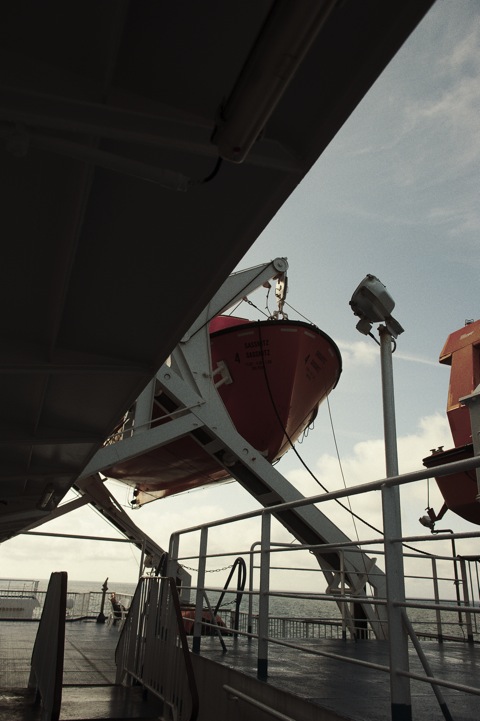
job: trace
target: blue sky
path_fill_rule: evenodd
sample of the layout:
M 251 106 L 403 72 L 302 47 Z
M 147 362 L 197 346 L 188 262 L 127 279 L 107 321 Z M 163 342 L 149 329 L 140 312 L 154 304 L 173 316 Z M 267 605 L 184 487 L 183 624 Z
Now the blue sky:
M 400 472 L 421 468 L 421 460 L 435 446 L 452 444 L 445 416 L 449 369 L 438 364 L 438 355 L 449 333 L 462 326 L 467 318 L 479 318 L 478 285 L 480 266 L 480 128 L 480 4 L 475 0 L 438 0 L 309 173 L 239 265 L 242 269 L 283 255 L 290 262 L 288 303 L 330 335 L 342 351 L 344 372 L 330 399 L 331 414 L 347 486 L 384 476 L 380 371 L 378 346 L 355 330 L 356 321 L 347 301 L 367 272 L 379 277 L 397 303 L 393 314 L 404 327 L 394 358 L 395 390 Z M 137 555 L 121 547 L 70 541 L 54 546 L 53 542 L 20 537 L 2 545 L 2 576 L 47 577 L 52 570 L 68 570 L 72 579 L 100 579 L 135 580 Z M 135 523 L 144 527 L 165 547 L 171 530 L 208 518 L 257 507 L 254 501 L 235 483 L 152 504 L 134 514 Z M 321 408 L 314 430 L 297 450 L 330 489 L 343 486 L 327 406 Z M 93 513 L 85 510 L 49 525 L 49 530 L 65 532 L 75 524 L 77 533 L 110 533 Z M 402 516 L 410 533 L 422 532 L 417 520 L 427 505 L 426 484 L 406 494 Z M 291 451 L 277 467 L 306 494 L 318 492 Z M 377 507 L 354 502 L 354 509 L 379 524 Z M 448 525 L 456 530 L 475 530 L 472 526 L 449 514 Z M 124 504 L 130 496 L 130 491 L 115 484 L 117 498 Z M 350 520 L 339 516 L 338 521 L 349 535 L 355 532 Z M 262 293 L 253 298 L 262 309 L 266 302 Z M 290 309 L 290 318 L 299 317 Z

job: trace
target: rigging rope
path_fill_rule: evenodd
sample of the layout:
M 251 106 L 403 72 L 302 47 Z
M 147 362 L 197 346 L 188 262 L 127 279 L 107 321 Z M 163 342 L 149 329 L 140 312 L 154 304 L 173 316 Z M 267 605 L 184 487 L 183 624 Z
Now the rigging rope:
M 336 437 L 331 410 L 329 399 L 329 397 L 327 394 L 326 398 L 330 422 L 334 444 L 335 448 L 340 471 L 340 472 L 345 490 L 347 486 L 343 469 Z M 347 498 L 348 505 L 348 509 L 351 514 L 356 536 L 357 543 L 359 541 L 359 536 L 357 527 L 356 522 L 355 515 L 352 510 L 350 497 Z
M 268 394 L 274 411 L 278 421 L 291 448 L 294 452 L 300 462 L 313 479 L 326 493 L 331 492 L 321 482 L 316 476 L 300 455 L 285 428 L 275 404 L 269 382 L 264 358 L 262 357 L 262 365 Z M 384 537 L 383 532 L 357 514 L 350 508 L 344 504 L 338 499 L 334 499 L 337 504 L 349 513 L 350 513 L 353 519 L 357 519 L 372 530 Z M 414 548 L 407 544 L 403 543 L 404 547 L 427 556 L 433 555 L 423 550 Z M 343 470 L 338 452 L 338 449 L 334 433 L 334 439 L 337 450 L 337 455 L 340 465 L 341 472 L 345 487 L 346 488 Z M 261 343 L 262 341 L 260 325 L 258 323 L 259 339 Z M 330 407 L 327 394 L 327 402 L 330 414 Z M 354 523 L 358 541 L 358 532 L 354 521 Z M 333 423 L 332 425 L 332 433 L 333 431 Z

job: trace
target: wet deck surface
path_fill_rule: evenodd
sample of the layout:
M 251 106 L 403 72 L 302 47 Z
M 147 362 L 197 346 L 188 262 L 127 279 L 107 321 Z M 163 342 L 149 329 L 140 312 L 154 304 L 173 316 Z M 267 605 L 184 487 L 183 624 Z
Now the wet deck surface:
M 157 719 L 160 714 L 160 705 L 157 699 L 150 697 L 145 699 L 140 688 L 126 688 L 114 685 L 116 670 L 114 655 L 119 636 L 117 628 L 91 622 L 66 623 L 64 670 L 64 683 L 60 718 L 64 721 L 74 721 L 100 719 L 120 719 L 124 721 L 131 719 Z M 40 721 L 41 709 L 33 703 L 32 693 L 27 690 L 30 668 L 30 661 L 38 623 L 19 623 L 1 622 L 0 627 L 0 721 Z
M 332 640 L 294 641 L 304 649 L 299 651 L 272 644 L 270 649 L 268 683 L 356 721 L 386 721 L 391 718 L 389 680 L 387 673 L 308 654 L 308 648 L 388 666 L 388 648 L 386 643 L 374 641 L 357 642 Z M 157 702 L 152 698 L 146 702 L 138 689 L 126 689 L 114 686 L 115 680 L 114 650 L 119 637 L 116 627 L 84 622 L 66 625 L 64 684 L 61 719 L 99 719 L 154 718 L 159 714 Z M 38 721 L 40 711 L 25 701 L 31 658 L 37 623 L 0 623 L 0 721 Z M 480 647 L 448 641 L 441 646 L 434 642 L 423 642 L 423 648 L 435 676 L 480 689 Z M 227 638 L 227 654 L 223 654 L 217 638 L 202 638 L 201 654 L 219 663 L 225 664 L 252 676 L 256 676 L 257 663 L 255 643 Z M 411 681 L 413 718 L 420 721 L 434 721 L 443 717 L 430 685 L 417 681 Z M 454 721 L 478 721 L 480 717 L 480 697 L 444 688 L 442 692 Z M 410 671 L 422 673 L 420 663 L 412 652 Z
M 387 643 L 379 641 L 301 640 L 296 639 L 291 641 L 305 650 L 299 651 L 272 644 L 269 652 L 268 683 L 356 721 L 388 721 L 391 717 L 389 674 L 384 672 L 308 653 L 308 649 L 345 656 L 356 660 L 389 666 L 389 652 Z M 463 643 L 451 642 L 440 645 L 432 641 L 421 643 L 434 677 L 480 689 L 480 646 L 473 647 Z M 236 647 L 232 640 L 226 639 L 228 649 L 227 654 L 223 654 L 217 638 L 202 639 L 201 654 L 220 663 L 226 664 L 247 674 L 255 676 L 257 669 L 256 646 L 243 640 L 239 641 Z M 411 687 L 413 719 L 420 721 L 444 720 L 443 715 L 429 683 L 412 680 Z M 442 687 L 442 693 L 454 721 L 480 721 L 480 697 Z M 426 676 L 416 655 L 413 650 L 410 654 L 410 671 Z
M 115 683 L 115 671 L 114 654 L 119 635 L 117 628 L 93 622 L 66 623 L 64 667 L 64 685 L 110 685 Z M 27 687 L 30 670 L 30 660 L 38 624 L 34 622 L 0 622 L 0 688 Z

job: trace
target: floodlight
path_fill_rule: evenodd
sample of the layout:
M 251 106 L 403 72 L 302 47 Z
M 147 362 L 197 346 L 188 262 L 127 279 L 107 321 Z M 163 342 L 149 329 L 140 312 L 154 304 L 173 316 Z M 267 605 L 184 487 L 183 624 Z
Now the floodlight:
M 354 313 L 360 320 L 357 324 L 357 330 L 365 335 L 370 333 L 373 323 L 379 322 L 383 322 L 392 337 L 396 338 L 404 330 L 400 324 L 390 315 L 395 306 L 395 303 L 387 291 L 385 285 L 376 277 L 368 273 L 366 276 L 355 290 L 349 303 Z
M 427 515 L 425 515 L 419 518 L 419 522 L 424 526 L 432 530 L 434 529 L 434 521 Z

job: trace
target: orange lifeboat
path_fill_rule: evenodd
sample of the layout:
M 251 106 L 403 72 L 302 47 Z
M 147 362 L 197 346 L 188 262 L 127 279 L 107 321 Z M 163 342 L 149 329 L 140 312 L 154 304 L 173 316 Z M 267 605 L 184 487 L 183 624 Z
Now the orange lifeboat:
M 245 439 L 272 463 L 286 452 L 315 418 L 319 405 L 336 385 L 341 373 L 341 358 L 339 350 L 331 338 L 316 327 L 305 322 L 285 319 L 253 322 L 246 319 L 229 316 L 218 316 L 211 323 L 209 329 L 213 369 L 223 362 L 233 382 L 219 386 L 218 391 L 236 428 Z M 228 472 L 189 435 L 166 445 L 114 466 L 104 473 L 108 476 L 135 485 L 135 503 L 140 505 L 146 502 L 230 478 Z M 153 419 L 163 416 L 173 411 L 171 400 L 163 393 L 154 399 Z M 153 420 L 152 426 L 158 425 L 162 422 Z
M 440 355 L 440 363 L 451 365 L 447 410 L 447 414 L 455 447 L 448 450 L 439 449 L 432 451 L 432 455 L 422 460 L 427 469 L 450 462 L 473 457 L 472 433 L 469 410 L 460 400 L 470 395 L 480 383 L 480 319 L 450 334 Z M 480 525 L 480 504 L 476 499 L 478 490 L 475 470 L 435 478 L 446 504 L 438 515 L 429 510 L 432 521 L 440 519 L 448 508 L 470 522 Z

